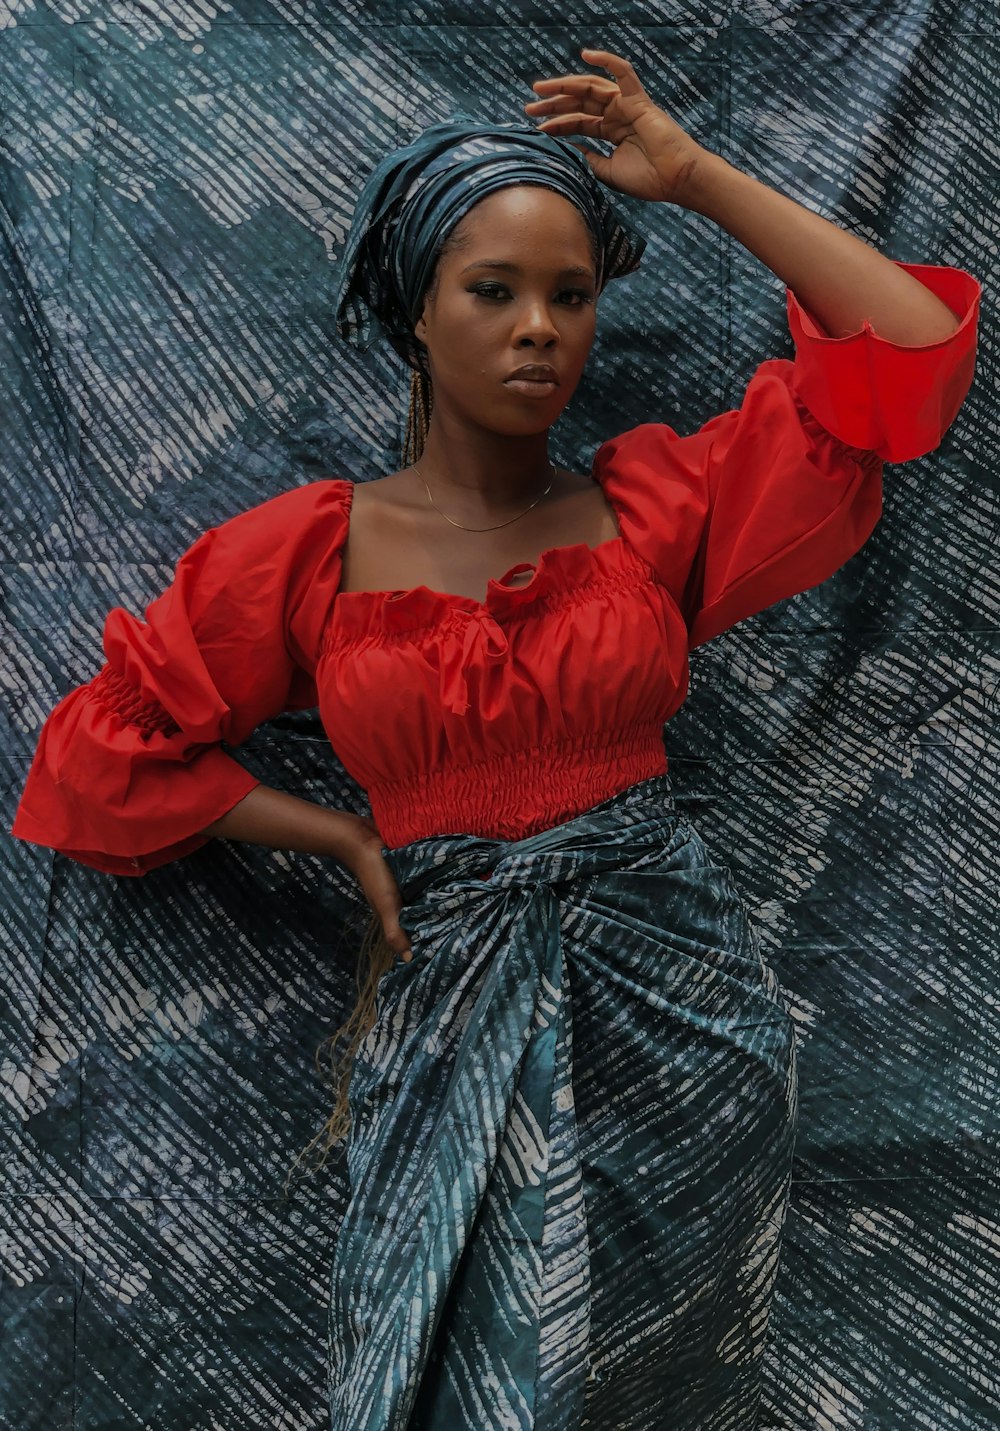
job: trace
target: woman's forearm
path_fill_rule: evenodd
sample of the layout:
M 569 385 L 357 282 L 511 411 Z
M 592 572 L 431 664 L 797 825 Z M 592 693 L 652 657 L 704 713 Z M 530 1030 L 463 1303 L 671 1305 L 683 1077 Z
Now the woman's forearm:
M 679 202 L 716 221 L 776 274 L 833 339 L 860 331 L 865 319 L 869 320 L 880 337 L 902 344 L 923 345 L 946 339 L 958 327 L 958 320 L 946 305 L 918 281 L 859 238 L 728 163 L 721 155 L 709 153 L 695 168 Z
M 259 783 L 223 817 L 202 830 L 207 835 L 277 848 L 324 855 L 343 861 L 359 838 L 361 823 L 358 816 L 319 805 Z

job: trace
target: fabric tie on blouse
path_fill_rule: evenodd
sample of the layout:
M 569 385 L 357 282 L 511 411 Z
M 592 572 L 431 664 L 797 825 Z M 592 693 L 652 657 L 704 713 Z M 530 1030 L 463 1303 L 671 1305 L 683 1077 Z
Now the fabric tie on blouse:
M 509 643 L 506 635 L 495 619 L 485 610 L 455 612 L 451 619 L 462 635 L 460 641 L 441 643 L 440 692 L 443 706 L 458 715 L 465 715 L 470 705 L 467 677 L 467 672 L 485 663 L 492 666 L 509 658 Z

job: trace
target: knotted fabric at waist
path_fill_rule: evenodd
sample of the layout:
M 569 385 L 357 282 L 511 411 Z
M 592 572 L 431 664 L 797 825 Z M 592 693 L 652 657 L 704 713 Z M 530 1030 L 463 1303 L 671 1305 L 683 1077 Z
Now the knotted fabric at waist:
M 414 841 L 401 849 L 381 848 L 393 872 L 406 906 L 426 904 L 438 916 L 447 917 L 450 908 L 467 906 L 469 898 L 510 888 L 530 897 L 545 886 L 633 866 L 648 857 L 651 861 L 676 837 L 678 823 L 687 824 L 677 813 L 670 776 L 666 773 L 641 779 L 577 815 L 525 837 L 509 841 L 466 834 L 433 837 L 433 858 L 429 858 L 429 841 Z
M 480 1431 L 500 1389 L 511 1398 L 504 1424 L 530 1431 L 608 1427 L 625 1391 L 648 1383 L 616 1376 L 625 1357 L 659 1369 L 664 1404 L 694 1407 L 687 1426 L 725 1425 L 749 1426 L 756 1401 L 781 1210 L 788 1182 L 795 1106 L 794 1025 L 759 949 L 734 881 L 675 807 L 669 776 L 648 777 L 556 826 L 510 842 L 469 835 L 441 836 L 382 851 L 404 896 L 400 919 L 411 938 L 415 958 L 390 964 L 378 984 L 374 1023 L 357 1052 L 349 1093 L 353 1123 L 346 1161 L 352 1195 L 338 1230 L 331 1279 L 330 1431 L 438 1428 Z

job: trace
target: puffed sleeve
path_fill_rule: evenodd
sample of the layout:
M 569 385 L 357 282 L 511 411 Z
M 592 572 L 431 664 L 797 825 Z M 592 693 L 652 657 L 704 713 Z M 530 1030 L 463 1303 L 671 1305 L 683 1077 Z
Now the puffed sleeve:
M 866 319 L 860 331 L 842 338 L 829 337 L 786 288 L 786 309 L 796 357 L 763 361 L 749 381 L 740 407 L 716 416 L 691 435 L 681 437 L 665 423 L 645 423 L 601 445 L 594 458 L 595 472 L 623 519 L 623 533 L 646 556 L 675 599 L 686 621 L 691 649 L 780 600 L 822 583 L 860 549 L 881 517 L 883 463 L 913 460 L 937 447 L 958 412 L 973 380 L 981 284 L 972 274 L 952 267 L 896 263 L 944 301 L 959 321 L 955 333 L 935 343 L 910 346 L 883 339 Z
M 221 747 L 240 745 L 262 723 L 286 710 L 307 709 L 317 705 L 314 675 L 323 622 L 340 580 L 340 552 L 347 532 L 349 483 L 330 479 L 286 491 L 203 533 L 178 560 L 171 584 L 147 606 L 144 622 L 118 606 L 107 615 L 103 632 L 104 666 L 91 680 L 69 692 L 50 713 L 41 731 L 11 831 L 15 837 L 51 848 L 105 873 L 134 876 L 196 851 L 211 838 L 200 833 L 261 783 Z

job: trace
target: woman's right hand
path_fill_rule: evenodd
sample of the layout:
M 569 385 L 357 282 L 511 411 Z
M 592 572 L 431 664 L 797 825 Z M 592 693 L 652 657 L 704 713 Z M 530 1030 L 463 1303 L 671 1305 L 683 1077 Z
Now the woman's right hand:
M 719 157 L 702 146 L 648 95 L 629 60 L 608 51 L 587 48 L 579 51 L 585 63 L 600 66 L 612 72 L 613 80 L 586 72 L 537 80 L 531 85 L 539 97 L 523 106 L 543 133 L 563 138 L 574 133 L 615 146 L 609 157 L 576 143 L 598 179 L 611 188 L 638 199 L 671 202 L 686 208 L 686 194 L 699 170 Z
M 410 939 L 399 923 L 399 915 L 402 908 L 402 897 L 391 869 L 381 852 L 385 843 L 376 825 L 368 818 L 351 814 L 352 829 L 345 847 L 338 854 L 339 860 L 355 875 L 370 906 L 379 919 L 388 945 L 405 962 L 410 962 L 412 955 Z

